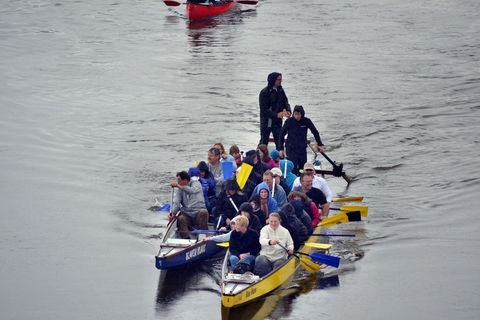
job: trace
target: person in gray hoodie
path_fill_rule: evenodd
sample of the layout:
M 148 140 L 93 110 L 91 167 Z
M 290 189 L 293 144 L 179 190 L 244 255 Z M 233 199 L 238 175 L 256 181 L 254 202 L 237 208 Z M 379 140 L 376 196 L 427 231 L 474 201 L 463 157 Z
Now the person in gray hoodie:
M 197 229 L 208 229 L 208 212 L 206 208 L 201 183 L 197 180 L 191 180 L 189 174 L 185 171 L 176 173 L 177 181 L 171 183 L 171 187 L 178 188 L 172 210 L 169 216 L 169 220 L 173 219 L 177 214 L 179 212 L 177 224 L 180 233 L 183 238 L 189 238 L 188 231 L 189 231 L 188 227 L 193 226 Z

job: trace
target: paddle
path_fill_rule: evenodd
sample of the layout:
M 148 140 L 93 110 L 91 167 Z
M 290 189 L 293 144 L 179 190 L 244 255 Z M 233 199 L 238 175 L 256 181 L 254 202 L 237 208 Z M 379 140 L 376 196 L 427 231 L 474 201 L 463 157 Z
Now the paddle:
M 316 262 L 332 266 L 338 268 L 340 262 L 340 258 L 328 255 L 315 252 L 311 254 L 310 254 L 299 252 L 296 253 L 302 254 L 308 256 L 313 260 Z
M 229 247 L 229 242 L 223 242 L 219 243 L 216 243 L 217 246 L 225 247 Z
M 351 237 L 355 237 L 355 235 L 353 234 L 310 234 L 313 236 L 336 236 Z
M 252 5 L 256 5 L 258 2 L 258 0 L 237 0 L 236 2 L 241 4 Z
M 308 259 L 303 258 L 293 253 L 293 256 L 297 258 L 302 266 L 308 271 L 311 273 L 315 273 L 321 269 L 321 268 L 322 267 Z M 279 243 L 278 244 L 278 245 L 288 252 L 288 249 Z
M 354 197 L 349 197 L 333 199 L 332 202 L 359 202 L 363 201 L 364 196 L 352 196 Z
M 335 210 L 345 212 L 360 211 L 362 217 L 367 217 L 368 213 L 368 206 L 344 206 L 340 208 L 334 208 L 330 207 L 330 210 Z
M 222 167 L 222 171 L 224 179 L 225 181 L 233 175 L 233 162 L 226 161 L 221 163 Z
M 326 250 L 331 248 L 333 246 L 330 244 L 319 243 L 311 242 L 307 242 L 304 244 L 308 247 L 310 247 L 320 249 Z
M 241 190 L 242 189 L 243 189 L 245 185 L 245 184 L 248 179 L 253 168 L 254 167 L 246 163 L 243 163 L 241 166 L 239 174 L 237 178 L 237 182 Z
M 338 268 L 340 262 L 340 258 L 316 252 L 313 253 L 309 255 L 314 261 L 328 265 Z
M 352 180 L 346 173 L 342 171 L 343 169 L 343 163 L 341 163 L 338 165 L 333 161 L 322 151 L 320 153 L 332 164 L 333 168 L 333 172 L 332 172 L 334 176 L 338 177 L 342 176 L 347 182 L 349 185 L 352 181 Z
M 361 221 L 361 216 L 360 211 L 353 211 L 351 212 L 342 212 L 336 215 L 327 218 L 318 224 L 318 226 L 328 227 L 333 226 L 339 224 L 356 221 Z
M 196 229 L 192 231 L 179 231 L 177 232 L 184 233 L 196 234 L 211 233 L 221 233 L 224 231 L 216 230 L 208 230 Z
M 174 216 L 172 211 L 173 207 L 174 189 L 172 186 L 171 197 L 170 208 L 168 218 L 169 222 L 167 223 L 167 227 L 168 226 L 175 221 L 178 216 L 180 215 L 181 211 L 182 210 L 178 210 L 178 211 Z
M 332 244 L 328 244 L 312 243 L 306 243 L 303 245 L 315 248 L 322 249 L 326 250 L 332 247 Z

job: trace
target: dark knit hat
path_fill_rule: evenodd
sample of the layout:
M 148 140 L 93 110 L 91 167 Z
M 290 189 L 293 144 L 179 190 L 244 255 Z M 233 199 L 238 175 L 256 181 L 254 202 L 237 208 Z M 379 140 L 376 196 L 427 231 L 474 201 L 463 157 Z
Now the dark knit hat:
M 247 213 L 253 214 L 253 208 L 251 204 L 247 202 L 245 202 L 240 205 L 239 210 L 240 211 L 249 212 Z

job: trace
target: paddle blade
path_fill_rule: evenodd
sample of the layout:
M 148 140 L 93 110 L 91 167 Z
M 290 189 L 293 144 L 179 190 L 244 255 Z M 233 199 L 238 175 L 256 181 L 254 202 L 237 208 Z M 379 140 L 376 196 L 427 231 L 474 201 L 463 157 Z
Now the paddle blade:
M 341 206 L 341 211 L 349 212 L 354 211 L 359 211 L 362 217 L 367 217 L 368 213 L 368 206 L 343 206 L 342 208 Z
M 305 243 L 305 246 L 307 246 L 315 248 L 322 249 L 326 250 L 332 247 L 332 244 L 328 244 L 312 243 Z
M 349 197 L 334 199 L 331 201 L 336 202 L 359 202 L 363 201 L 364 196 L 357 196 L 353 197 Z
M 248 179 L 253 168 L 254 167 L 246 163 L 243 163 L 240 170 L 239 174 L 237 178 L 237 182 L 241 190 L 242 189 L 243 189 L 247 180 Z
M 321 268 L 321 266 L 308 259 L 298 257 L 300 263 L 305 269 L 311 273 L 315 273 L 319 271 Z
M 180 2 L 172 0 L 164 0 L 165 5 L 170 6 L 180 6 L 181 4 Z
M 216 243 L 217 246 L 225 247 L 229 247 L 229 242 L 224 242 L 220 243 Z
M 328 265 L 338 268 L 338 267 L 340 263 L 340 259 L 341 258 L 328 255 L 315 252 L 310 255 L 310 256 L 314 261 Z
M 218 230 L 203 230 L 197 229 L 190 232 L 192 234 L 211 233 L 219 233 L 222 231 Z
M 158 209 L 156 210 L 159 211 L 169 211 L 171 207 L 171 205 L 169 204 L 165 204 L 165 205 Z
M 338 214 L 331 217 L 329 217 L 323 220 L 319 225 L 319 226 L 328 227 L 343 223 L 357 221 L 361 221 L 361 216 L 360 211 L 356 211 L 352 212 L 342 212 Z
M 333 236 L 350 237 L 355 237 L 355 234 L 310 234 L 313 236 L 325 236 L 325 237 L 329 236 Z
M 327 218 L 323 220 L 318 224 L 319 226 L 328 227 L 333 226 L 339 224 L 348 222 L 348 217 L 345 212 L 341 212 L 341 213 Z
M 256 0 L 237 0 L 236 2 L 241 4 L 254 5 L 255 5 L 259 2 Z
M 222 162 L 221 165 L 222 165 L 222 169 L 224 180 L 226 180 L 232 176 L 233 174 L 233 163 L 231 162 Z

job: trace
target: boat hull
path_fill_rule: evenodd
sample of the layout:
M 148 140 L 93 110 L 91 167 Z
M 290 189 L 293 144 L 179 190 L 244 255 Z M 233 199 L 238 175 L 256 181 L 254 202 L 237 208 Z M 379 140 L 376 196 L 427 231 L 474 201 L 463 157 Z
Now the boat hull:
M 189 235 L 194 239 L 182 239 L 176 230 L 177 228 L 177 220 L 176 218 L 167 224 L 167 229 L 162 239 L 159 251 L 155 258 L 155 265 L 157 269 L 164 270 L 175 268 L 177 268 L 196 261 L 207 258 L 224 249 L 223 247 L 217 246 L 215 242 L 211 240 L 205 241 L 201 240 L 205 237 L 205 234 L 193 234 Z
M 216 245 L 216 242 L 209 240 L 210 241 L 201 242 L 186 248 L 178 253 L 172 255 L 160 256 L 156 256 L 156 265 L 157 269 L 164 270 L 180 267 L 193 262 L 204 259 L 224 249 L 221 247 Z
M 238 4 L 234 1 L 220 5 L 210 6 L 206 5 L 202 5 L 191 3 L 187 3 L 186 9 L 189 20 L 199 19 L 217 15 L 224 13 L 234 8 Z
M 228 251 L 223 264 L 221 289 L 222 297 L 222 305 L 225 307 L 235 307 L 255 300 L 267 294 L 280 287 L 284 284 L 289 282 L 288 280 L 293 278 L 295 272 L 301 265 L 298 259 L 292 256 L 281 266 L 277 269 L 268 274 L 256 282 L 249 284 L 235 284 L 229 283 L 226 279 L 228 276 L 227 264 L 228 256 Z M 312 247 L 302 246 L 299 251 L 308 254 L 314 251 Z M 316 242 L 320 238 L 317 236 L 311 236 L 307 242 Z M 320 232 L 320 227 L 317 227 L 314 232 Z

